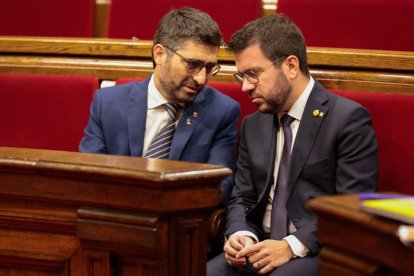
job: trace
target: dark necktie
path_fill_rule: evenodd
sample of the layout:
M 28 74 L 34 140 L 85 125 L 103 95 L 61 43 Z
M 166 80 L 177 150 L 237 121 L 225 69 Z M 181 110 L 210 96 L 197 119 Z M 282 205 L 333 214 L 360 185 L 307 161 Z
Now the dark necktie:
M 277 181 L 272 205 L 271 218 L 271 229 L 270 238 L 279 240 L 285 237 L 287 233 L 287 212 L 285 204 L 286 200 L 286 196 L 288 179 L 289 163 L 292 141 L 292 133 L 290 125 L 295 119 L 287 114 L 284 114 L 281 119 L 281 123 L 283 127 L 284 137 L 284 143 L 280 162 Z
M 169 113 L 170 119 L 166 126 L 160 130 L 160 131 L 152 141 L 144 157 L 149 158 L 168 159 L 173 137 L 175 131 L 176 123 L 176 119 L 178 107 L 176 104 L 166 103 L 161 106 Z

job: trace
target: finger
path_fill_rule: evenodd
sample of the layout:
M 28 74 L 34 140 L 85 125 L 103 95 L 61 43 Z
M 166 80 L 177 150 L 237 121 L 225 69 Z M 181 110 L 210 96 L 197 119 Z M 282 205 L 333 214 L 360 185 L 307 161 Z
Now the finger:
M 232 266 L 240 267 L 245 265 L 246 264 L 246 260 L 245 258 L 239 259 L 235 258 L 235 257 L 230 255 L 226 253 L 225 256 L 226 259 L 228 263 Z
M 260 266 L 262 267 L 258 269 L 258 274 L 266 274 L 274 270 L 276 267 L 271 266 L 270 263 L 264 266 Z
M 260 263 L 260 261 L 256 261 L 258 262 L 252 263 L 252 266 L 258 271 L 263 268 L 263 264 Z
M 235 249 L 230 242 L 231 241 L 227 241 L 223 249 L 224 251 L 225 252 L 235 257 L 236 255 L 239 251 L 240 250 Z
M 229 242 L 232 247 L 238 251 L 242 250 L 245 246 L 244 239 L 244 237 L 237 237 L 235 238 L 229 239 Z
M 239 258 L 252 255 L 253 254 L 258 251 L 260 247 L 260 243 L 256 244 L 252 244 L 248 246 L 247 246 L 241 250 L 236 254 L 236 258 Z

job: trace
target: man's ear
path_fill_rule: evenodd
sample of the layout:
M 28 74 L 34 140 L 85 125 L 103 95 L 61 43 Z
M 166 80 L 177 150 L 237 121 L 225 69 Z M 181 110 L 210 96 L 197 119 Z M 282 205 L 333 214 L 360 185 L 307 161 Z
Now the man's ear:
M 286 71 L 285 70 L 286 76 L 287 76 L 292 80 L 296 78 L 300 71 L 299 61 L 297 57 L 293 55 L 291 55 L 286 58 L 286 62 L 284 63 Z
M 153 49 L 153 55 L 154 61 L 156 65 L 162 64 L 164 60 L 166 55 L 166 51 L 164 47 L 160 44 L 156 44 Z

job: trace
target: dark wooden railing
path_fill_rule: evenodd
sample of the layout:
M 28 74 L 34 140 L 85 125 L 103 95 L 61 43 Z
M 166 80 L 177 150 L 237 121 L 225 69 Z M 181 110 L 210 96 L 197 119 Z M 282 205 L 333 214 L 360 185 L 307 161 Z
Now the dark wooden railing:
M 5 275 L 175 275 L 204 275 L 206 266 L 208 210 L 219 202 L 221 196 L 220 181 L 231 173 L 229 169 L 218 166 L 185 162 L 55 151 L 9 148 L 0 148 L 0 274 Z

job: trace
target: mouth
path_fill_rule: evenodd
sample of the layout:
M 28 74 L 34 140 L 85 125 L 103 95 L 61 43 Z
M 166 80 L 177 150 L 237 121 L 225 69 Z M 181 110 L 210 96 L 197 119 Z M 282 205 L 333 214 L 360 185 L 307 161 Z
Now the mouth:
M 197 94 L 200 89 L 201 88 L 189 86 L 184 85 L 183 87 L 185 92 L 191 94 Z
M 252 102 L 255 102 L 259 100 L 260 98 L 260 97 L 250 94 L 249 97 Z

